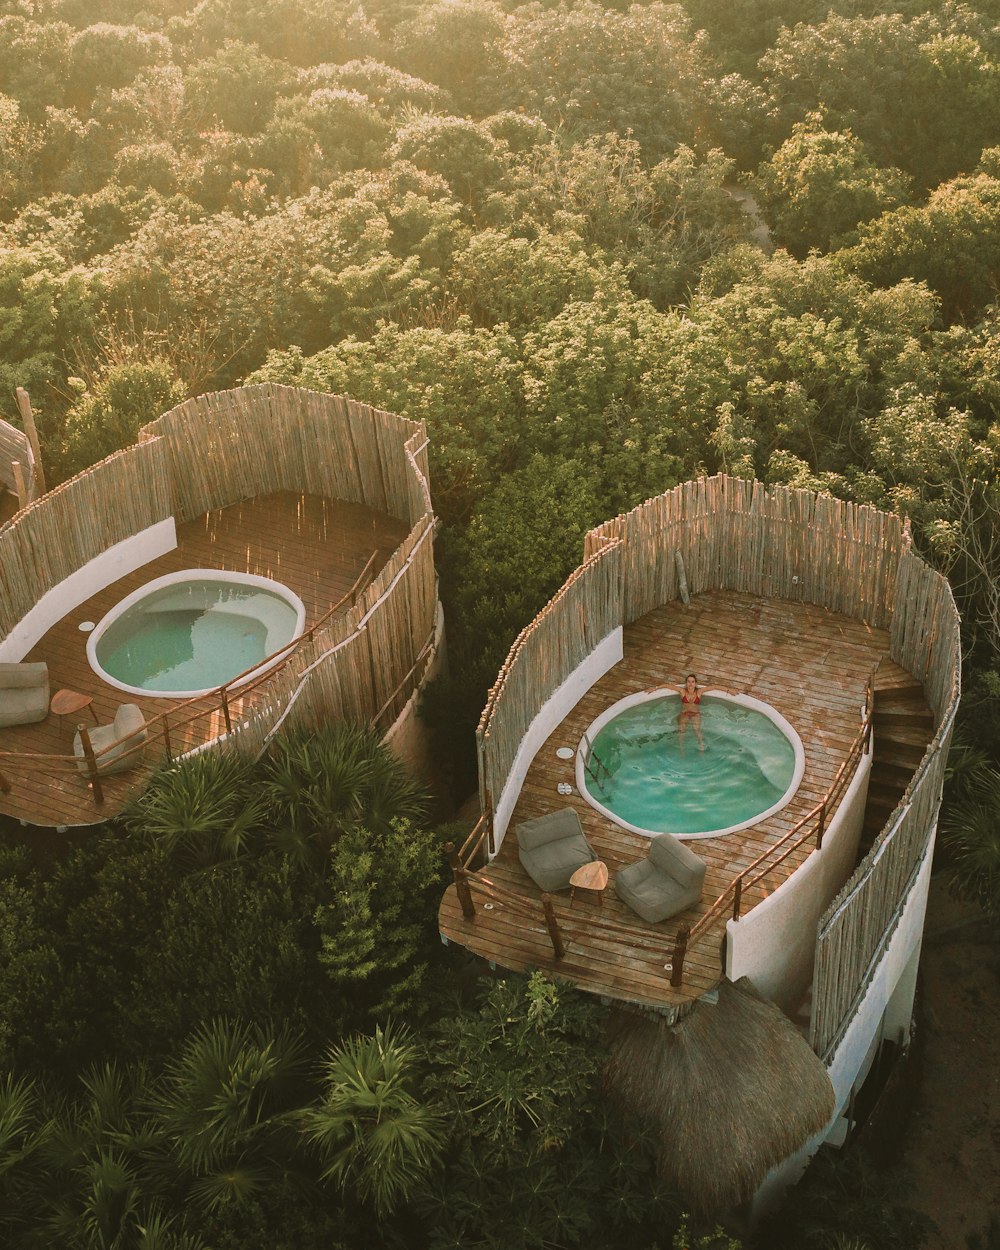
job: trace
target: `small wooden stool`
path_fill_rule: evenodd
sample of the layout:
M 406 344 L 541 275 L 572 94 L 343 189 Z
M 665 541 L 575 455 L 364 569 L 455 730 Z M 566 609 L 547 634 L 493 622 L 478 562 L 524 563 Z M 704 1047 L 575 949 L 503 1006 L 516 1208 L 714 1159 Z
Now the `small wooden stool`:
M 576 870 L 570 878 L 571 894 L 571 907 L 575 898 L 577 888 L 584 890 L 597 893 L 599 905 L 603 906 L 603 892 L 608 883 L 609 877 L 608 866 L 599 860 L 589 862 Z
M 84 694 L 68 689 L 60 689 L 52 697 L 49 711 L 59 717 L 61 734 L 63 717 L 89 708 L 95 723 L 99 723 L 96 712 L 93 708 L 93 696 Z

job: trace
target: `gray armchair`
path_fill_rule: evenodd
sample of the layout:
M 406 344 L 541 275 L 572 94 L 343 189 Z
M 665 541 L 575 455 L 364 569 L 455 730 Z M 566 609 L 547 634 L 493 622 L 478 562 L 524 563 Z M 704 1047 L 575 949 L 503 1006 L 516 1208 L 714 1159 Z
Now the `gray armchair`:
M 147 735 L 146 724 L 140 708 L 134 704 L 120 705 L 112 725 L 98 725 L 88 733 L 96 758 L 98 773 L 103 776 L 123 771 L 139 764 L 143 760 L 144 750 L 133 749 L 145 742 Z M 80 732 L 74 736 L 74 753 L 78 758 L 77 765 L 81 772 L 89 772 Z
M 573 808 L 566 808 L 520 824 L 515 829 L 521 864 L 541 890 L 548 892 L 569 888 L 570 878 L 577 869 L 598 858 L 585 838 L 579 817 Z
M 0 663 L 0 727 L 36 723 L 45 719 L 49 712 L 50 687 L 47 663 Z
M 707 865 L 680 841 L 666 832 L 651 839 L 649 851 L 646 858 L 619 871 L 614 880 L 615 894 L 642 918 L 652 923 L 664 920 L 691 906 L 701 898 Z

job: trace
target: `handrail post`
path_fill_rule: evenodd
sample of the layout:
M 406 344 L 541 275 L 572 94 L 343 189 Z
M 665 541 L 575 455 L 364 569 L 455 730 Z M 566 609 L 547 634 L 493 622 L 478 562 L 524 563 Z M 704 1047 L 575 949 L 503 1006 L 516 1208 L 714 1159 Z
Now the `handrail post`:
M 743 881 L 742 874 L 736 878 L 732 916 L 733 921 L 739 920 L 740 915 Z
M 546 923 L 556 960 L 561 960 L 565 955 L 565 950 L 555 913 L 552 895 L 543 892 L 541 899 Z
M 165 750 L 167 761 L 172 763 L 173 759 L 169 729 L 168 716 L 165 711 L 162 717 L 162 722 Z
M 467 920 L 475 921 L 475 908 L 468 879 L 468 871 L 461 866 L 455 873 L 456 892 L 462 908 L 463 915 Z
M 228 695 L 226 686 L 222 686 L 219 691 L 220 695 L 222 709 L 226 726 L 227 733 L 232 733 L 232 725 L 228 699 Z
M 827 804 L 825 798 L 820 806 L 818 818 L 816 842 L 816 850 L 821 849 L 823 840 L 826 818 L 826 810 Z
M 95 805 L 102 806 L 104 801 L 103 791 L 99 775 L 99 770 L 87 726 L 81 722 L 77 727 L 92 788 Z
M 691 931 L 688 925 L 679 930 L 676 936 L 674 950 L 672 958 L 670 983 L 672 987 L 680 987 L 683 982 L 683 967 Z
M 444 850 L 454 875 L 457 896 L 462 908 L 463 916 L 469 920 L 475 920 L 475 908 L 468 880 L 468 874 L 461 862 L 454 842 L 449 841 L 445 845 Z

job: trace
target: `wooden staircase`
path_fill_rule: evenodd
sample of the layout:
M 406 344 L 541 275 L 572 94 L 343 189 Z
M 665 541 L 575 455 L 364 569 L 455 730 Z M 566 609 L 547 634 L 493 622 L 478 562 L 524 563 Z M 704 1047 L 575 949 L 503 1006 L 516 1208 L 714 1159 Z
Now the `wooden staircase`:
M 859 859 L 866 854 L 900 800 L 934 733 L 933 717 L 919 682 L 912 678 L 882 680 L 876 674 L 873 713 L 874 751 L 865 816 L 859 848 Z

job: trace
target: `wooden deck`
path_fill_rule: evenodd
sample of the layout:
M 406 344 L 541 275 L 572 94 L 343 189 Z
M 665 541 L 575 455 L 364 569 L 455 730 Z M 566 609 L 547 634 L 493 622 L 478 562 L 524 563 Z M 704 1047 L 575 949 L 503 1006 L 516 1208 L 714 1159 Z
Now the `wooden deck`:
M 442 935 L 492 962 L 510 969 L 540 968 L 601 996 L 665 1008 L 693 1000 L 717 984 L 721 974 L 720 946 L 725 930 L 724 917 L 688 950 L 682 987 L 671 988 L 669 965 L 677 930 L 698 920 L 737 874 L 777 841 L 824 797 L 858 732 L 866 682 L 874 664 L 880 660 L 879 687 L 913 683 L 910 675 L 887 659 L 888 633 L 821 608 L 727 592 L 698 595 L 687 608 L 678 602 L 656 610 L 625 629 L 624 660 L 597 682 L 543 745 L 531 764 L 498 857 L 478 875 L 529 901 L 526 909 L 495 901 L 489 906 L 474 885 L 475 921 L 464 919 L 453 885 L 446 891 L 438 916 Z M 544 924 L 539 891 L 519 863 L 514 828 L 519 822 L 570 804 L 579 814 L 587 837 L 612 874 L 644 856 L 649 842 L 602 817 L 575 790 L 574 761 L 557 759 L 558 746 L 577 747 L 583 733 L 597 715 L 621 697 L 666 681 L 679 685 L 688 671 L 696 671 L 702 683 L 744 692 L 775 707 L 797 730 L 805 747 L 805 773 L 796 795 L 781 812 L 749 830 L 687 843 L 709 866 L 700 905 L 661 924 L 648 924 L 624 905 L 609 887 L 602 906 L 579 892 L 571 907 L 568 891 L 556 896 L 555 909 L 567 954 L 557 962 Z M 809 846 L 803 846 L 769 877 L 744 894 L 744 914 L 805 860 Z M 560 781 L 574 784 L 573 794 L 563 798 L 556 789 Z
M 347 594 L 375 551 L 380 554 L 374 572 L 386 562 L 408 533 L 407 523 L 360 506 L 308 495 L 281 492 L 242 502 L 178 526 L 178 547 L 93 595 L 52 628 L 24 659 L 48 663 L 52 693 L 64 687 L 93 695 L 93 706 L 100 723 L 109 723 L 122 702 L 137 702 L 148 719 L 179 705 L 179 700 L 129 695 L 103 682 L 89 665 L 86 654 L 87 635 L 77 628 L 83 620 L 97 621 L 121 599 L 155 577 L 189 568 L 209 568 L 249 573 L 272 578 L 290 587 L 305 602 L 307 627 Z M 149 769 L 140 767 L 104 781 L 105 803 L 98 811 L 84 777 L 70 764 L 19 771 L 12 760 L 0 758 L 0 767 L 12 784 L 12 792 L 0 797 L 0 812 L 31 824 L 49 826 L 91 824 L 115 814 L 143 783 Z M 86 712 L 59 721 L 53 714 L 37 725 L 0 729 L 0 751 L 71 756 L 76 720 L 92 721 Z M 219 712 L 210 720 L 203 719 L 171 743 L 175 754 L 218 736 L 226 730 Z M 245 702 L 233 699 L 233 713 L 238 714 Z

